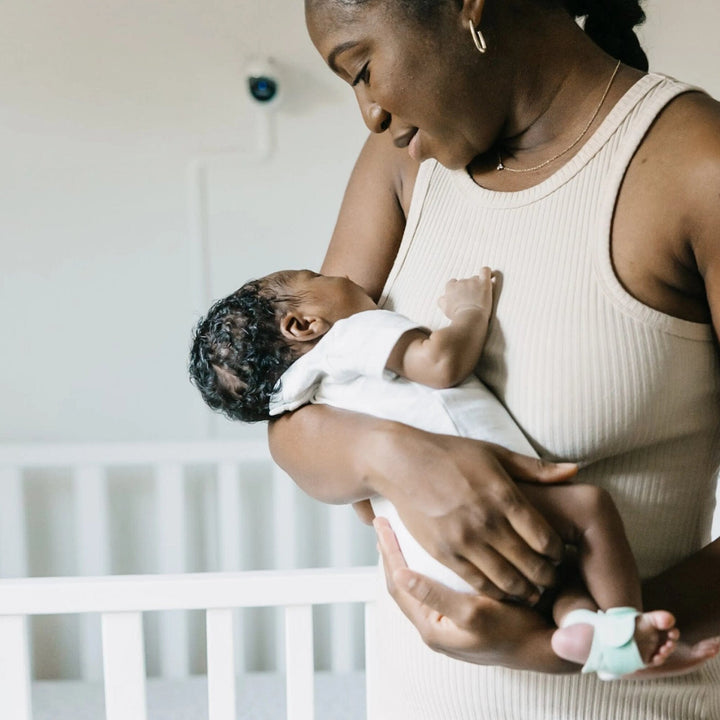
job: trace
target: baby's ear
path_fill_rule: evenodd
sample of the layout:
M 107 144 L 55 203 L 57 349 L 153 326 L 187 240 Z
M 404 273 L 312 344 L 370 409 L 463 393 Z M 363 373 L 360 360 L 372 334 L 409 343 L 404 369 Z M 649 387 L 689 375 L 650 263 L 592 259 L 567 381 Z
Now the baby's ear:
M 283 336 L 290 341 L 299 342 L 308 342 L 313 341 L 321 337 L 330 329 L 331 325 L 328 321 L 323 318 L 315 316 L 307 316 L 297 311 L 290 310 L 282 318 L 280 322 L 280 329 Z

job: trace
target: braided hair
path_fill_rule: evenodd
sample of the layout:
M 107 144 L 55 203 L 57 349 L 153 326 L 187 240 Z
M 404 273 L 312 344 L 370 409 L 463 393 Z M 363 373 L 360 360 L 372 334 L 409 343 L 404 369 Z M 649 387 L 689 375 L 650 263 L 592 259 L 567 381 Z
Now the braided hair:
M 584 28 L 587 35 L 607 53 L 626 64 L 644 71 L 648 71 L 648 60 L 633 29 L 645 20 L 645 14 L 641 6 L 640 0 L 563 0 L 565 6 L 572 16 L 576 18 L 585 17 Z
M 231 295 L 215 303 L 195 328 L 190 352 L 189 375 L 207 404 L 230 419 L 246 422 L 255 422 L 269 419 L 269 401 L 279 378 L 298 356 L 280 332 L 280 319 L 283 311 L 298 299 L 288 292 L 287 282 L 293 273 L 285 272 L 248 282 Z

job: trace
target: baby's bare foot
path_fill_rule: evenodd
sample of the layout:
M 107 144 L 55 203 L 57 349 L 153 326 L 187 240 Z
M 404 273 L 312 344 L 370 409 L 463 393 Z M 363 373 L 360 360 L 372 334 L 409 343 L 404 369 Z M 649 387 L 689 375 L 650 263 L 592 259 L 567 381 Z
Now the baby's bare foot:
M 671 613 L 664 611 L 653 611 L 640 614 L 636 619 L 636 627 L 634 636 L 641 658 L 646 665 L 654 667 L 662 665 L 675 650 L 680 634 L 675 625 L 675 618 Z M 559 657 L 584 665 L 590 654 L 595 628 L 589 623 L 580 622 L 557 630 L 552 637 L 552 648 Z
M 640 614 L 636 619 L 635 639 L 641 656 L 646 665 L 658 666 L 664 663 L 671 654 L 675 650 L 680 634 L 675 625 L 675 618 L 671 613 L 660 610 Z

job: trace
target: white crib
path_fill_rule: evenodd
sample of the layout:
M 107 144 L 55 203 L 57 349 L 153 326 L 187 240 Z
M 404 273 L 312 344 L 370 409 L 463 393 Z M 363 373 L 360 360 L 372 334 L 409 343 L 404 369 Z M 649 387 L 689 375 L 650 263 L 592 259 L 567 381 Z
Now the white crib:
M 287 720 L 365 718 L 363 664 L 371 660 L 372 643 L 364 642 L 362 622 L 369 637 L 377 576 L 375 567 L 357 567 L 357 545 L 375 545 L 348 508 L 311 504 L 271 462 L 264 442 L 0 446 L 0 693 L 0 717 L 9 720 L 79 717 L 77 706 L 87 697 L 82 717 L 136 720 L 208 716 L 211 720 L 282 718 L 277 704 L 284 693 Z M 53 487 L 66 512 L 65 528 L 73 527 L 74 543 L 63 540 L 68 532 L 50 533 L 50 546 L 66 544 L 60 577 L 28 577 L 49 566 L 35 545 L 49 518 L 33 509 L 32 498 L 44 500 Z M 33 669 L 46 655 L 58 653 L 54 628 L 32 628 L 36 616 L 75 616 L 74 633 L 58 632 L 74 649 L 79 676 L 57 681 L 41 680 Z M 242 608 L 281 608 L 280 622 L 264 622 L 275 657 L 274 665 L 260 674 L 248 636 L 262 632 Z M 121 551 L 138 532 L 154 538 L 154 565 L 141 567 L 142 574 L 110 574 L 129 566 Z M 306 569 L 299 540 L 308 540 L 308 526 L 314 531 L 316 544 L 331 546 L 319 558 L 333 567 Z M 118 500 L 136 492 L 143 522 L 116 517 Z M 147 630 L 150 615 L 156 620 L 156 657 L 148 664 Z M 186 709 L 195 702 L 193 714 L 182 715 L 178 706 L 163 708 L 162 687 L 166 697 L 180 698 Z M 324 707 L 323 693 L 331 698 L 334 686 L 342 698 L 342 712 Z M 52 706 L 72 689 L 74 715 Z M 206 548 L 202 560 L 191 550 L 195 540 Z M 321 617 L 312 607 L 332 604 L 332 611 Z M 319 637 L 326 646 L 324 660 L 314 651 Z M 188 611 L 202 611 L 204 622 L 194 624 Z M 310 507 L 314 517 L 303 528 L 302 517 Z M 258 705 L 262 687 L 269 706 Z M 251 537 L 242 528 L 256 520 Z M 312 632 L 316 619 L 326 633 Z M 198 635 L 205 635 L 198 661 Z M 272 532 L 257 534 L 258 526 L 267 526 Z M 263 546 L 268 559 L 258 562 Z

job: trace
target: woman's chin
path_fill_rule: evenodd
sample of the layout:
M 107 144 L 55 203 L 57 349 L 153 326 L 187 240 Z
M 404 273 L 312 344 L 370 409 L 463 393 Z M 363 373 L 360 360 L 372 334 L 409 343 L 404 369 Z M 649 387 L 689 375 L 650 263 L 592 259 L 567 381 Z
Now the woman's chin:
M 441 156 L 439 155 L 434 158 L 447 169 L 453 171 L 464 170 L 473 162 L 474 158 L 465 156 L 460 157 L 456 156 Z
M 454 149 L 448 148 L 434 153 L 431 156 L 447 169 L 452 171 L 459 170 L 465 170 L 474 161 L 477 156 L 477 150 L 470 150 L 467 148 L 456 148 Z

